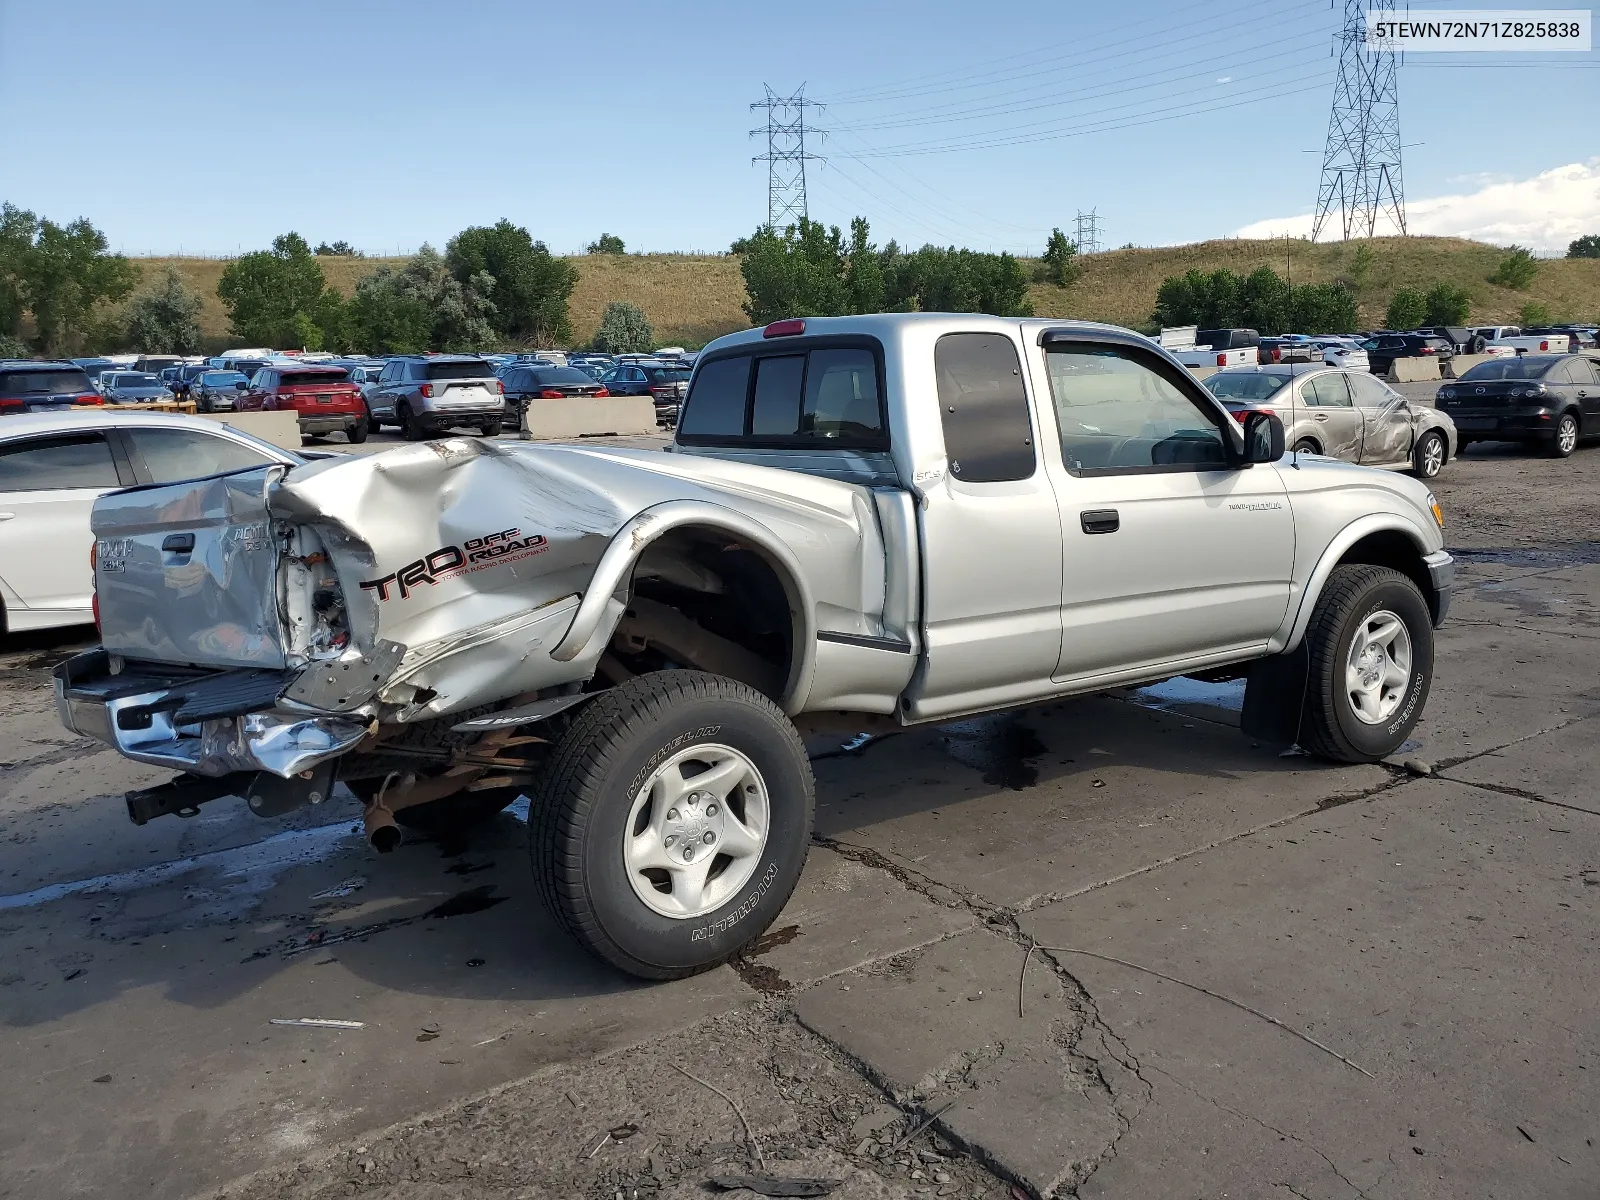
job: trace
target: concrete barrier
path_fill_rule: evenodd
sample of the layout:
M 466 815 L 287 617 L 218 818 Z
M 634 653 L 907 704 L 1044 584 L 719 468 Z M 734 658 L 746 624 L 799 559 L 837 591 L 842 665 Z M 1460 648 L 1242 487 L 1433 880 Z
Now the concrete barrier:
M 531 400 L 527 403 L 525 436 L 531 440 L 565 439 L 590 435 L 653 433 L 657 431 L 654 403 L 650 398 L 630 397 Z
M 1425 356 L 1399 357 L 1392 360 L 1388 378 L 1391 383 L 1422 382 L 1441 378 L 1439 364 L 1436 358 Z
M 1451 378 L 1459 378 L 1473 367 L 1481 363 L 1493 360 L 1496 356 L 1485 354 L 1460 354 L 1450 360 Z
M 253 411 L 241 412 L 199 413 L 202 418 L 214 420 L 224 425 L 258 438 L 280 448 L 291 450 L 300 450 L 303 444 L 297 414 L 289 411 Z
M 1219 368 L 1212 366 L 1191 366 L 1187 368 L 1197 379 L 1204 380 L 1217 372 Z

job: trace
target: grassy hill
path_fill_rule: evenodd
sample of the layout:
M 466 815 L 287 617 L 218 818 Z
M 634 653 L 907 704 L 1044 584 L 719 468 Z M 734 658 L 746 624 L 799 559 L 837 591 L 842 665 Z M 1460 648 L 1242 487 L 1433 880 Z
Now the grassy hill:
M 1300 283 L 1351 280 L 1355 243 L 1289 242 L 1287 269 L 1284 241 L 1229 240 L 1170 247 L 1107 251 L 1084 259 L 1082 277 L 1068 289 L 1036 284 L 1029 292 L 1038 315 L 1085 318 L 1135 326 L 1148 321 L 1161 280 L 1193 268 L 1210 271 L 1225 267 L 1244 274 L 1264 264 Z M 1465 288 L 1473 298 L 1473 322 L 1514 323 L 1525 302 L 1543 303 L 1560 319 L 1600 319 L 1600 260 L 1542 260 L 1536 282 L 1524 293 L 1487 283 L 1504 250 L 1464 239 L 1415 237 L 1373 239 L 1373 262 L 1357 294 L 1363 323 L 1379 325 L 1390 297 L 1400 286 L 1428 287 L 1445 281 Z M 593 336 L 606 303 L 627 299 L 642 306 L 660 343 L 694 346 L 749 324 L 741 309 L 745 296 L 738 260 L 731 256 L 643 255 L 573 257 L 580 275 L 570 303 L 574 333 L 582 343 Z M 172 257 L 135 259 L 147 278 L 172 265 L 206 300 L 201 322 L 207 337 L 219 345 L 229 340 L 226 314 L 215 294 L 225 260 Z M 394 259 L 319 258 L 330 284 L 348 296 L 361 276 Z

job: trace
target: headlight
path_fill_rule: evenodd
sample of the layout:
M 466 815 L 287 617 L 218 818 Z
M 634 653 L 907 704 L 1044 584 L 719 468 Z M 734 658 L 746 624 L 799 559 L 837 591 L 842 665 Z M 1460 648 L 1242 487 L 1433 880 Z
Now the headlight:
M 1435 519 L 1438 526 L 1442 531 L 1445 523 L 1442 508 L 1437 498 L 1433 493 L 1429 492 L 1427 498 L 1429 507 Z
M 1453 387 L 1442 387 L 1437 394 L 1439 398 L 1447 399 L 1455 397 L 1455 391 Z

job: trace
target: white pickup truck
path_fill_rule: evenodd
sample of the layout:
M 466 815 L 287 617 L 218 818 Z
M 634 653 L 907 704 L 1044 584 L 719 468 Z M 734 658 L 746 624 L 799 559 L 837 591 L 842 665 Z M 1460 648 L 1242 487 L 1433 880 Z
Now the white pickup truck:
M 1172 357 L 1136 333 L 1099 324 L 968 315 L 902 314 L 784 321 L 714 341 L 699 358 L 671 452 L 457 438 L 107 494 L 93 508 L 101 644 L 55 669 L 57 708 L 66 726 L 179 775 L 125 799 L 136 823 L 238 794 L 261 816 L 325 802 L 339 780 L 364 800 L 366 830 L 379 850 L 399 842 L 398 823 L 446 826 L 483 818 L 527 794 L 534 869 L 547 904 L 579 942 L 622 969 L 650 979 L 688 975 L 735 954 L 773 921 L 797 880 L 809 846 L 814 792 L 802 731 L 886 732 L 1180 675 L 1245 679 L 1244 732 L 1342 762 L 1376 761 L 1399 748 L 1424 710 L 1454 573 L 1437 501 L 1417 480 L 1303 454 L 1284 458 L 1282 423 L 1264 410 L 1237 420 Z
M 1516 354 L 1529 353 L 1568 353 L 1571 348 L 1571 338 L 1564 334 L 1524 334 L 1519 326 L 1485 326 L 1471 328 L 1470 333 L 1476 337 L 1480 336 L 1485 339 L 1485 352 L 1492 354 L 1511 352 Z
M 1260 335 L 1252 329 L 1201 329 L 1195 326 L 1161 328 L 1157 342 L 1185 366 L 1222 368 L 1257 364 Z

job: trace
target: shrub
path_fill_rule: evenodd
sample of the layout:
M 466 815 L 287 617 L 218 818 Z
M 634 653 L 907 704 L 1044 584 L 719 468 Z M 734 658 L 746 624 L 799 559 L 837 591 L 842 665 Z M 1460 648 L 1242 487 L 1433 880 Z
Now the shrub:
M 1520 321 L 1523 326 L 1532 327 L 1545 326 L 1551 324 L 1554 318 L 1550 309 L 1542 303 L 1530 302 L 1521 306 L 1520 315 Z
M 1465 289 L 1449 284 L 1441 283 L 1428 290 L 1424 297 L 1425 316 L 1421 324 L 1445 326 L 1459 326 L 1465 323 L 1470 313 L 1471 299 Z
M 1528 290 L 1538 273 L 1538 263 L 1530 250 L 1524 247 L 1513 245 L 1488 280 L 1492 283 L 1518 290 Z
M 654 346 L 653 329 L 643 310 L 635 304 L 625 301 L 613 301 L 605 308 L 594 342 L 595 349 L 612 354 L 649 352 Z
M 1081 265 L 1076 257 L 1078 250 L 1077 244 L 1067 238 L 1059 228 L 1053 228 L 1039 267 L 1038 276 L 1041 280 L 1054 283 L 1058 286 L 1068 287 L 1081 276 Z
M 1600 258 L 1600 234 L 1583 235 L 1569 243 L 1567 258 L 1586 258 L 1595 259 Z
M 578 276 L 577 269 L 564 259 L 553 257 L 544 242 L 533 240 L 528 231 L 503 218 L 491 227 L 469 227 L 451 239 L 446 248 L 446 258 L 451 274 L 462 287 L 477 286 L 473 282 L 487 276 L 492 311 L 485 313 L 495 333 L 504 339 L 544 344 L 568 341 L 572 337 L 567 304 Z
M 1420 291 L 1413 288 L 1401 288 L 1395 292 L 1386 310 L 1385 319 L 1386 327 L 1393 330 L 1411 330 L 1423 324 L 1427 315 L 1427 297 Z
M 596 241 L 588 244 L 585 248 L 586 254 L 606 254 L 621 255 L 625 253 L 625 245 L 623 239 L 619 236 L 603 232 Z
M 131 300 L 125 315 L 127 344 L 146 353 L 194 354 L 199 350 L 202 338 L 198 317 L 202 307 L 202 298 L 186 287 L 177 271 L 169 266 L 155 285 Z

